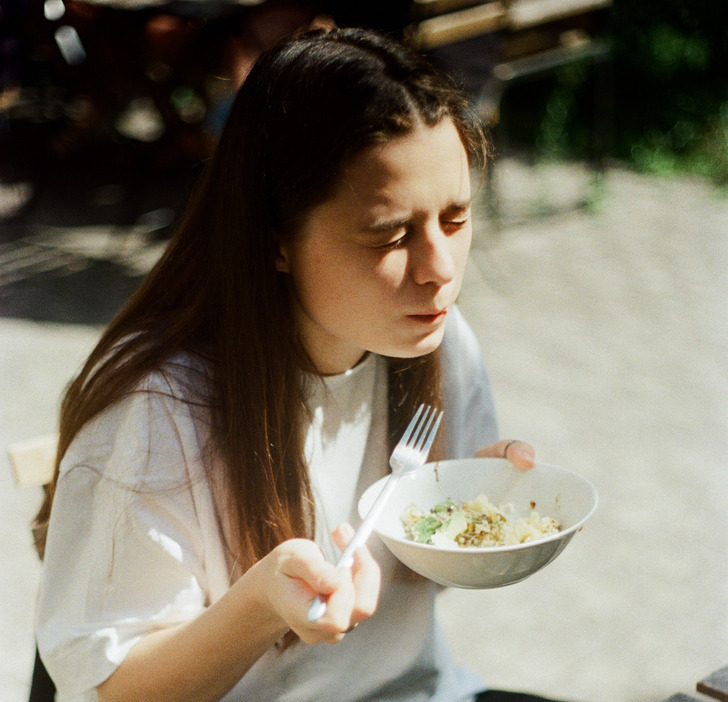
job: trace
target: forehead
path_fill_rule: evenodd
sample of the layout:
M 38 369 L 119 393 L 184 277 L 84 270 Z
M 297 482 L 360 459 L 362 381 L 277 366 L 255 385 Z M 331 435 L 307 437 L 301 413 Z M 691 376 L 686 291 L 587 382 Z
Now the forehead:
M 448 197 L 467 197 L 469 190 L 469 159 L 459 133 L 451 120 L 447 119 L 432 127 L 420 126 L 406 134 L 367 147 L 353 156 L 343 167 L 335 186 L 332 199 L 340 198 L 362 200 L 384 198 L 394 190 L 400 196 L 410 190 L 414 193 L 422 189 L 449 191 Z

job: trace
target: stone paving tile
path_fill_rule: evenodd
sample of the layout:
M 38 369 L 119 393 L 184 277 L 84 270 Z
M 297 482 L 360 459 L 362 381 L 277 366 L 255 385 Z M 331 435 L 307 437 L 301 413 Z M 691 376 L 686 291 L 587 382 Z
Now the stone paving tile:
M 99 331 L 94 327 L 45 323 L 16 319 L 0 318 L 0 514 L 4 515 L 0 523 L 0 604 L 0 699 L 4 702 L 24 702 L 27 697 L 34 653 L 32 629 L 40 566 L 33 547 L 29 526 L 41 499 L 41 488 L 18 488 L 14 481 L 6 451 L 11 443 L 55 431 L 57 411 L 61 392 L 90 349 Z
M 577 470 L 594 482 L 601 496 L 598 511 L 558 560 L 528 580 L 508 588 L 486 591 L 448 590 L 439 603 L 445 632 L 458 659 L 468 662 L 494 686 L 527 690 L 576 702 L 658 702 L 678 692 L 694 692 L 696 681 L 728 663 L 728 518 L 727 514 L 728 382 L 728 202 L 702 183 L 690 180 L 664 181 L 615 170 L 595 189 L 590 175 L 573 167 L 524 168 L 516 162 L 500 163 L 497 182 L 504 218 L 499 229 L 481 217 L 460 303 L 481 341 L 500 410 L 502 435 L 530 439 L 541 459 Z M 96 261 L 72 284 L 54 288 L 52 274 L 35 279 L 35 288 L 13 288 L 14 312 L 0 309 L 0 445 L 54 430 L 59 394 L 99 334 L 99 318 L 88 324 L 59 324 L 80 290 L 102 298 L 107 290 L 106 314 L 130 283 L 121 269 Z M 0 451 L 0 571 L 7 575 L 0 579 L 0 700 L 18 702 L 26 699 L 32 656 L 32 615 L 39 571 L 27 527 L 40 496 L 36 489 L 15 487 L 4 451 Z M 51 290 L 63 299 L 47 322 L 37 308 Z M 556 205 L 556 214 L 532 218 L 548 206 Z M 574 208 L 587 193 L 592 208 Z
M 497 591 L 448 591 L 441 602 L 447 632 L 461 658 L 468 658 L 494 686 L 526 689 L 562 698 L 595 702 L 656 702 L 678 691 L 692 692 L 698 679 L 726 663 L 728 651 L 728 372 L 728 201 L 693 180 L 667 182 L 616 171 L 609 174 L 601 212 L 575 211 L 487 233 L 477 242 L 461 304 L 481 339 L 500 411 L 503 435 L 531 439 L 541 459 L 577 470 L 594 482 L 601 496 L 597 513 L 555 563 L 525 582 Z M 520 182 L 524 199 L 529 195 L 528 182 Z

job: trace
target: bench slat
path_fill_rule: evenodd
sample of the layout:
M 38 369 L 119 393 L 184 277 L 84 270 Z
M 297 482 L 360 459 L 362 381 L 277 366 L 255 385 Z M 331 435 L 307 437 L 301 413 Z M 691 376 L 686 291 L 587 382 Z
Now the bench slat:
M 728 666 L 727 666 L 716 671 L 706 678 L 697 683 L 697 691 L 710 696 L 722 702 L 728 702 Z

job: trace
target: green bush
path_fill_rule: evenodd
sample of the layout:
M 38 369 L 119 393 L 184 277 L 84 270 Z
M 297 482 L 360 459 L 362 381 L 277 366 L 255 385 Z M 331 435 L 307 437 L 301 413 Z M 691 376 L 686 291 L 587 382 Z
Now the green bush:
M 630 162 L 640 170 L 659 173 L 688 172 L 699 174 L 725 186 L 728 182 L 728 4 L 720 0 L 617 0 L 613 15 L 613 45 L 615 112 L 615 155 Z
M 608 153 L 642 171 L 661 174 L 694 173 L 728 186 L 728 3 L 724 0 L 616 0 L 610 19 L 612 110 Z M 508 138 L 534 146 L 539 158 L 587 156 L 594 146 L 595 105 L 594 93 L 598 86 L 592 64 L 588 60 L 564 67 L 548 80 L 518 86 L 506 100 Z

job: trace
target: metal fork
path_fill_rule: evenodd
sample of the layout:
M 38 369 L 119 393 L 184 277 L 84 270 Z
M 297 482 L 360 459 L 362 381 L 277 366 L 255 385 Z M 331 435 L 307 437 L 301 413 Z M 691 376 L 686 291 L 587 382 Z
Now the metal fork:
M 391 473 L 383 488 L 369 510 L 355 534 L 337 561 L 336 568 L 350 568 L 353 563 L 353 553 L 366 542 L 372 531 L 377 519 L 400 478 L 419 469 L 425 462 L 444 414 L 429 406 L 421 404 L 402 437 L 395 447 L 390 458 Z M 317 595 L 308 611 L 308 620 L 312 622 L 322 617 L 326 610 L 326 601 Z

